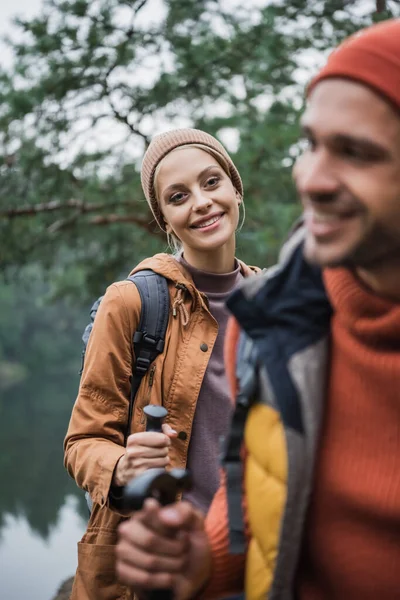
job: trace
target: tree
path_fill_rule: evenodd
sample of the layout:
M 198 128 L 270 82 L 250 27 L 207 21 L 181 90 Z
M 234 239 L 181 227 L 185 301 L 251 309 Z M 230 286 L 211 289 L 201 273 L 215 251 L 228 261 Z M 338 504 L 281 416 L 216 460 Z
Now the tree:
M 165 240 L 157 231 L 141 191 L 138 170 L 144 149 L 155 131 L 181 125 L 199 126 L 231 143 L 235 160 L 244 178 L 247 224 L 240 238 L 240 255 L 253 263 L 264 265 L 274 259 L 279 243 L 298 212 L 290 174 L 298 149 L 298 119 L 304 82 L 311 70 L 305 67 L 307 56 L 313 64 L 348 34 L 373 21 L 400 15 L 399 5 L 396 1 L 378 2 L 376 15 L 366 14 L 363 0 L 266 0 L 261 9 L 238 3 L 228 9 L 223 1 L 214 0 L 47 0 L 38 18 L 15 20 L 23 39 L 9 42 L 14 58 L 13 67 L 0 73 L 0 149 L 1 155 L 0 178 L 0 267 L 6 274 L 32 261 L 50 270 L 54 293 L 94 293 L 150 253 L 165 248 Z

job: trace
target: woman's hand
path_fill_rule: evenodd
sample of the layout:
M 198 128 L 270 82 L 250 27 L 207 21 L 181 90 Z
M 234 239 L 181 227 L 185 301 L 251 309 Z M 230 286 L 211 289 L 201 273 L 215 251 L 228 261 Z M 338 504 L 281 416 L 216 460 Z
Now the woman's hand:
M 119 527 L 119 539 L 116 549 L 116 571 L 120 581 L 132 587 L 141 597 L 141 592 L 151 589 L 173 589 L 175 600 L 186 600 L 191 598 L 205 586 L 211 574 L 211 552 L 208 539 L 204 527 L 204 516 L 188 502 L 180 502 L 163 508 L 153 499 L 147 499 L 142 510 L 137 512 Z
M 143 432 L 130 435 L 127 440 L 127 445 L 125 453 L 119 460 L 114 471 L 112 483 L 115 486 L 120 487 L 124 486 L 133 478 L 139 475 L 148 469 L 153 468 L 164 468 L 168 466 L 170 461 L 168 454 L 171 443 L 171 438 L 176 437 L 178 433 L 166 424 L 162 425 L 163 433 L 149 432 Z

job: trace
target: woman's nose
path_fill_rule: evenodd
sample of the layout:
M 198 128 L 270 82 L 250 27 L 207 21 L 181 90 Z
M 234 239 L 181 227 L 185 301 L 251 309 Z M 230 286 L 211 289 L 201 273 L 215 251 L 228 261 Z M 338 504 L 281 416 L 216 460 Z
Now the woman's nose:
M 193 195 L 194 200 L 193 205 L 193 209 L 196 210 L 200 210 L 208 207 L 212 205 L 212 200 L 210 196 L 202 191 L 203 190 L 197 190 Z

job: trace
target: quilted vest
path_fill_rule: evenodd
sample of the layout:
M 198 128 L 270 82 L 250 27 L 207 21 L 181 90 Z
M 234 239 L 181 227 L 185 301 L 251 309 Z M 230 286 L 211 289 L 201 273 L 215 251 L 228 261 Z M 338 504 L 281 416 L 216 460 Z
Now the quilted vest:
M 233 293 L 228 304 L 242 330 L 236 353 L 237 403 L 223 461 L 227 479 L 231 553 L 244 553 L 246 542 L 243 522 L 248 521 L 250 537 L 248 543 L 245 580 L 246 600 L 293 600 L 294 583 L 311 486 L 316 447 L 321 422 L 325 388 L 331 308 L 323 284 L 320 269 L 305 262 L 302 250 L 304 232 L 300 229 L 293 236 L 283 250 L 279 264 L 258 277 L 249 280 Z M 241 510 L 242 474 L 241 454 L 245 443 L 244 489 L 246 500 L 246 520 Z

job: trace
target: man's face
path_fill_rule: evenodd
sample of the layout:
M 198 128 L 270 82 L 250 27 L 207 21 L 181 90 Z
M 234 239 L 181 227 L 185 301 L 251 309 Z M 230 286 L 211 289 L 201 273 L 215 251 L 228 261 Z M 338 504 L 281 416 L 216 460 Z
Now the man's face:
M 400 116 L 391 105 L 364 85 L 342 79 L 328 79 L 317 84 L 310 97 L 308 106 L 302 120 L 304 135 L 309 146 L 295 164 L 293 174 L 304 209 L 306 231 L 305 252 L 308 259 L 324 267 L 341 265 L 373 270 L 382 263 L 400 260 Z

